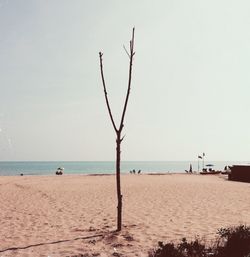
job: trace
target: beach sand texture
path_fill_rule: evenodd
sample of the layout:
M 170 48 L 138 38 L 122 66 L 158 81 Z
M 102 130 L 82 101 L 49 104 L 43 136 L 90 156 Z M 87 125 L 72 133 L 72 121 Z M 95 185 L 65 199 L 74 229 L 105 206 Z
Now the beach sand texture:
M 213 239 L 218 228 L 233 225 L 245 224 L 250 226 L 250 183 L 245 183 L 228 181 L 224 176 L 209 176 L 182 174 L 156 175 L 144 175 L 122 175 L 123 211 L 123 229 L 120 233 L 116 233 L 116 185 L 115 176 L 88 176 L 80 175 L 0 177 L 0 218 L 1 222 L 0 237 L 0 256 L 48 256 L 52 257 L 71 256 L 88 253 L 92 256 L 112 256 L 115 252 L 122 256 L 147 256 L 148 250 L 156 247 L 158 241 L 176 241 L 185 236 L 192 239 L 197 235 L 204 237 L 206 241 Z

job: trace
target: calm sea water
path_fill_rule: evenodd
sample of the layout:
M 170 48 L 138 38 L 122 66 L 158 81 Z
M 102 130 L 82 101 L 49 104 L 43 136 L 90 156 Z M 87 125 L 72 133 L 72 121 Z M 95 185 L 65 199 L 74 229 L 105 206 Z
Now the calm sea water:
M 74 162 L 56 161 L 50 162 L 44 161 L 42 162 L 0 162 L 0 175 L 19 175 L 22 173 L 25 175 L 53 175 L 58 167 L 64 167 L 64 174 L 115 174 L 115 162 Z M 121 163 L 121 173 L 129 173 L 129 171 L 135 169 L 136 171 L 140 170 L 144 173 L 158 173 L 171 172 L 184 173 L 186 169 L 188 171 L 191 163 L 193 170 L 198 170 L 198 162 L 192 161 L 180 161 L 176 162 L 168 161 L 156 161 L 152 162 L 146 161 L 125 161 Z M 242 163 L 250 163 L 248 162 L 234 162 L 224 161 L 218 162 L 205 162 L 205 165 L 210 164 L 214 164 L 213 168 L 217 170 L 223 170 L 226 165 L 230 165 Z M 200 161 L 200 170 L 202 167 L 202 161 Z

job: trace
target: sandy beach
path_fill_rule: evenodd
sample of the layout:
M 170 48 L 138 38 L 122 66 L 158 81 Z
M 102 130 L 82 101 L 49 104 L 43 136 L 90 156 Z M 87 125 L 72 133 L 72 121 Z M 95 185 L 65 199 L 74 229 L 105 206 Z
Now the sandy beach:
M 1 222 L 0 237 L 0 256 L 48 256 L 53 257 L 70 256 L 89 253 L 85 256 L 119 256 L 147 256 L 148 251 L 157 246 L 157 241 L 177 241 L 185 236 L 191 239 L 198 235 L 208 241 L 214 238 L 217 229 L 227 226 L 243 224 L 250 225 L 250 183 L 245 183 L 228 181 L 224 176 L 208 176 L 183 174 L 151 175 L 122 175 L 123 211 L 123 229 L 120 233 L 116 233 L 116 199 L 115 176 L 89 176 L 79 175 L 47 176 L 0 177 L 0 218 Z

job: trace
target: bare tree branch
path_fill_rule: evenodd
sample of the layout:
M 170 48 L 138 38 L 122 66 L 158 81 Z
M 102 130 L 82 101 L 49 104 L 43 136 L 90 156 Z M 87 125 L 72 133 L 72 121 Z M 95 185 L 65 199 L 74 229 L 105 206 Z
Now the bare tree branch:
M 123 44 L 123 47 L 129 58 L 130 58 L 130 56 L 125 46 Z
M 125 116 L 127 105 L 129 97 L 131 85 L 132 71 L 132 67 L 134 52 L 134 34 L 135 28 L 133 28 L 132 36 L 132 40 L 130 42 L 130 58 L 129 73 L 128 86 L 127 93 L 125 101 L 124 108 L 122 114 L 119 130 L 121 132 L 124 126 L 123 124 Z
M 125 135 L 121 138 L 120 142 L 122 142 L 126 135 Z
M 115 131 L 117 132 L 118 130 L 115 124 L 111 110 L 108 99 L 106 87 L 103 71 L 103 64 L 102 59 L 103 53 L 99 52 L 100 65 L 101 71 L 102 82 L 104 90 L 105 97 L 106 103 L 108 110 L 111 121 Z

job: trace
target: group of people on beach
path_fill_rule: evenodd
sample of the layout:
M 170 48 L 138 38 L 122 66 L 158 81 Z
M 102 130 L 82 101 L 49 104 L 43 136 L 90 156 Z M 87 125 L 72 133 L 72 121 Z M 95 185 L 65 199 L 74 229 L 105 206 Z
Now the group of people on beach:
M 58 175 L 63 175 L 64 168 L 60 167 L 58 168 L 57 169 L 57 170 L 55 174 Z
M 135 173 L 140 174 L 141 174 L 141 170 L 137 170 L 139 171 L 137 173 L 135 169 L 132 170 L 130 170 L 130 174 L 137 174 Z

